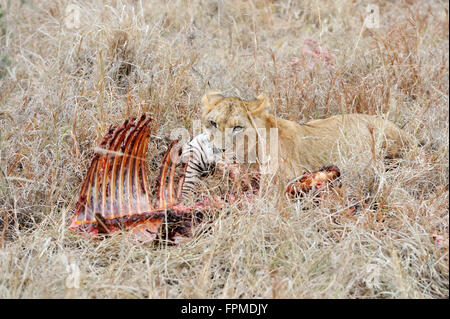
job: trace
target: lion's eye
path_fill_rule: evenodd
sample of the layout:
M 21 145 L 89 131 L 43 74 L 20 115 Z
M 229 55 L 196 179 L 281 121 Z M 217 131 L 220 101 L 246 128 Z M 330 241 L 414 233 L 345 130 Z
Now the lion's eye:
M 209 121 L 210 125 L 216 128 L 217 128 L 217 123 L 213 121 Z
M 240 126 L 235 126 L 233 129 L 233 133 L 236 133 L 241 131 L 245 128 L 244 127 Z

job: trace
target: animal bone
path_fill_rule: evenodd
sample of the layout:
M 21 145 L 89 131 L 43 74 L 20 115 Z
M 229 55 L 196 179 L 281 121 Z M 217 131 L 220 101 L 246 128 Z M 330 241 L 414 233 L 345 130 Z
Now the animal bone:
M 340 175 L 340 171 L 338 167 L 334 165 L 325 166 L 318 170 L 313 172 L 306 172 L 299 177 L 289 182 L 285 192 L 289 197 L 295 197 L 307 193 L 311 191 L 318 191 L 325 190 L 329 186 L 334 186 L 332 182 L 336 180 Z

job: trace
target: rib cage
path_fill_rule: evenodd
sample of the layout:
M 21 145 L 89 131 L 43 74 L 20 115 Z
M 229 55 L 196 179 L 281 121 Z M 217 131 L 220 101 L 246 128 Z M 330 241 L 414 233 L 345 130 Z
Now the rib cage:
M 81 189 L 79 198 L 70 228 L 84 230 L 93 233 L 103 232 L 108 233 L 120 227 L 134 225 L 153 219 L 161 224 L 164 215 L 160 213 L 174 206 L 180 201 L 181 192 L 185 167 L 177 185 L 175 185 L 175 176 L 177 160 L 181 150 L 176 141 L 171 143 L 164 157 L 157 183 L 157 200 L 151 201 L 144 161 L 150 136 L 150 120 L 144 115 L 137 120 L 134 118 L 127 120 L 118 128 L 111 126 L 95 153 L 91 164 Z

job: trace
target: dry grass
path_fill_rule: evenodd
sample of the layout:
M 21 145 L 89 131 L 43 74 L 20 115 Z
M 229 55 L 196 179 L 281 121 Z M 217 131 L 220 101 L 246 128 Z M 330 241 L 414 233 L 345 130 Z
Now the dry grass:
M 205 297 L 348 298 L 449 298 L 448 188 L 449 140 L 448 86 L 449 64 L 448 2 L 442 1 L 240 1 L 70 1 L 0 0 L 0 270 L 0 298 L 68 297 L 125 298 Z M 344 112 L 384 114 L 423 142 L 423 146 L 402 159 L 397 167 L 388 171 L 375 154 L 358 154 L 340 163 L 345 185 L 352 185 L 362 209 L 354 216 L 345 217 L 340 213 L 349 202 L 327 203 L 308 209 L 310 199 L 300 203 L 287 203 L 275 192 L 269 192 L 243 210 L 230 207 L 218 213 L 211 230 L 177 247 L 148 247 L 131 244 L 126 232 L 102 241 L 88 241 L 67 230 L 79 189 L 96 144 L 111 123 L 118 123 L 129 116 L 147 112 L 155 119 L 154 136 L 166 138 L 173 127 L 192 127 L 192 121 L 199 118 L 200 98 L 209 87 L 250 98 L 264 91 L 272 98 L 274 112 L 282 117 L 301 122 Z M 320 42 L 334 56 L 335 64 L 326 70 L 319 62 L 311 69 L 302 53 L 303 42 L 307 37 Z M 378 3 L 380 11 L 380 29 L 362 29 L 366 9 L 368 3 Z M 76 3 L 81 11 L 79 29 L 69 29 L 65 22 L 65 10 L 69 3 Z M 73 279 L 78 269 L 80 273 L 79 288 Z M 374 160 L 369 166 L 363 158 L 372 156 Z M 295 56 L 299 65 L 289 64 Z

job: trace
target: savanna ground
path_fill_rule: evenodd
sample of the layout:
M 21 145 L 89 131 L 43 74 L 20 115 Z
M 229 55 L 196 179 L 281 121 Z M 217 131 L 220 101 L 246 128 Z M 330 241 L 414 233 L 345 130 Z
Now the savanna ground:
M 61 297 L 114 298 L 252 298 L 449 298 L 448 185 L 449 110 L 448 106 L 449 36 L 448 2 L 444 1 L 180 1 L 66 1 L 0 0 L 0 298 L 57 298 Z M 397 167 L 387 170 L 377 147 L 372 154 L 356 154 L 342 163 L 343 185 L 351 185 L 361 206 L 354 216 L 341 215 L 350 202 L 311 204 L 310 197 L 298 202 L 287 202 L 278 188 L 265 193 L 242 211 L 232 205 L 218 212 L 210 230 L 178 246 L 148 246 L 132 244 L 126 231 L 100 241 L 89 241 L 67 230 L 77 197 L 95 147 L 109 125 L 146 112 L 155 120 L 152 141 L 167 137 L 173 127 L 192 128 L 192 122 L 200 117 L 200 97 L 209 89 L 217 89 L 249 99 L 264 91 L 271 97 L 272 111 L 281 117 L 301 122 L 345 112 L 380 114 L 394 121 L 421 142 L 422 146 L 401 159 Z M 315 41 L 328 51 L 333 60 L 322 61 L 304 47 L 306 39 Z M 380 24 L 364 23 L 369 3 L 378 6 Z M 78 24 L 70 3 L 80 12 Z

